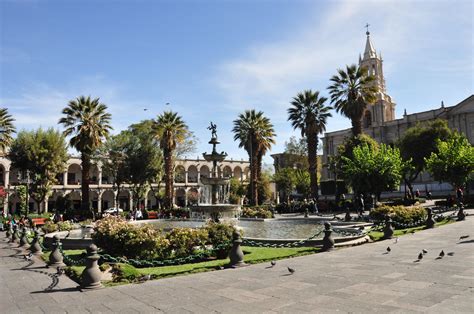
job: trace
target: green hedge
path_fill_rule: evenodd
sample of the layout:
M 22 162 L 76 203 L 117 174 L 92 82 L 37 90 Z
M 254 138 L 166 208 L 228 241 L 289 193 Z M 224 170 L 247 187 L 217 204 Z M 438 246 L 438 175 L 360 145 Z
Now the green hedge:
M 416 207 L 394 206 L 388 206 L 384 205 L 371 210 L 370 215 L 371 219 L 378 221 L 384 220 L 387 215 L 388 215 L 395 221 L 400 223 L 407 224 L 413 223 L 417 221 L 426 219 L 427 214 L 425 208 L 421 207 Z

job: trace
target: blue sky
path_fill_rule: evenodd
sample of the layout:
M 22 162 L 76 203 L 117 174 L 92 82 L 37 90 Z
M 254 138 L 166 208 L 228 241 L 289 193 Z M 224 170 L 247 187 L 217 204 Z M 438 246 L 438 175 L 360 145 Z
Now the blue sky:
M 211 120 L 217 124 L 221 148 L 237 159 L 248 157 L 232 139 L 232 122 L 240 112 L 253 108 L 263 111 L 275 125 L 278 140 L 271 153 L 281 152 L 288 137 L 300 134 L 290 128 L 286 112 L 292 97 L 304 89 L 318 90 L 326 96 L 330 78 L 337 69 L 356 62 L 365 45 L 365 22 L 370 24 L 371 38 L 376 50 L 382 52 L 388 92 L 397 104 L 396 116 L 401 117 L 405 108 L 410 113 L 438 108 L 442 99 L 447 106 L 456 104 L 473 93 L 473 1 L 366 1 L 271 1 L 150 1 L 92 1 L 0 0 L 0 106 L 8 108 L 16 120 L 17 129 L 57 126 L 60 112 L 69 100 L 83 94 L 101 98 L 112 114 L 115 133 L 140 120 L 154 117 L 166 109 L 178 111 L 201 141 L 193 157 L 211 148 L 207 144 L 210 134 L 206 128 Z M 328 131 L 349 127 L 349 121 L 336 113 L 328 122 Z

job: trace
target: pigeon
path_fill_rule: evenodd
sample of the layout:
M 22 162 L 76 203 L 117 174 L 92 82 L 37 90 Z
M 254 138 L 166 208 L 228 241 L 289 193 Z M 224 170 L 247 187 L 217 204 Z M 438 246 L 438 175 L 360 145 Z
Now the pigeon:
M 443 250 L 439 253 L 439 257 L 441 258 L 445 256 L 444 250 Z
M 149 109 L 145 108 L 142 110 L 146 111 Z
M 448 256 L 452 256 L 456 253 L 452 252 L 448 252 L 447 254 Z
M 388 248 L 386 249 L 387 253 L 391 252 L 391 248 L 390 247 L 386 247 Z
M 57 269 L 57 275 L 60 276 L 63 274 L 64 274 L 64 269 L 58 266 Z
M 271 267 L 274 267 L 276 265 L 276 261 L 272 260 L 271 263 Z
M 399 239 L 400 238 L 396 237 L 394 242 L 395 244 L 398 243 Z
M 151 279 L 151 275 L 149 274 L 145 275 L 144 275 L 141 277 L 139 279 L 140 282 L 144 282 L 149 280 Z
M 423 249 L 422 252 L 423 254 L 427 254 L 429 252 L 425 249 Z
M 418 258 L 418 260 L 421 260 L 423 257 L 423 253 L 419 253 Z
M 31 261 L 31 259 L 33 255 L 32 253 L 27 254 L 29 255 L 24 255 L 24 260 L 29 261 Z
M 295 271 L 296 270 L 290 267 L 287 267 L 289 272 L 291 273 L 289 274 L 294 274 Z
M 469 238 L 469 235 L 464 235 L 460 237 L 459 240 L 461 240 Z

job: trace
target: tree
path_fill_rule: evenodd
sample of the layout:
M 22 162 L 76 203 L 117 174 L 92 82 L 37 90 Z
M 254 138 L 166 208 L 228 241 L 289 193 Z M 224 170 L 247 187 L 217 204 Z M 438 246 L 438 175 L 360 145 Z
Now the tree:
M 273 176 L 273 180 L 277 187 L 278 191 L 279 192 L 283 192 L 283 194 L 285 198 L 287 203 L 289 203 L 289 197 L 295 188 L 296 186 L 296 182 L 295 173 L 294 169 L 290 168 L 283 168 L 276 171 L 276 172 Z
M 285 147 L 284 152 L 288 154 L 291 154 L 303 156 L 307 156 L 308 153 L 307 140 L 305 136 L 303 136 L 298 139 L 294 136 L 291 136 L 288 141 L 285 142 Z
M 164 168 L 165 178 L 165 199 L 164 206 L 171 209 L 173 205 L 173 194 L 174 172 L 174 155 L 178 143 L 183 143 L 189 134 L 188 127 L 181 117 L 177 113 L 170 111 L 165 111 L 164 113 L 158 116 L 153 125 L 153 131 L 155 135 L 159 140 L 160 146 L 163 152 L 165 169 Z
M 128 182 L 128 170 L 126 166 L 127 150 L 127 146 L 130 141 L 130 133 L 127 131 L 123 131 L 116 135 L 108 137 L 106 141 L 96 150 L 92 156 L 92 160 L 101 165 L 102 171 L 112 180 L 112 184 L 115 191 L 115 202 L 118 215 L 119 207 L 119 197 L 123 184 Z
M 373 104 L 376 100 L 377 87 L 374 83 L 375 79 L 374 75 L 368 75 L 368 70 L 364 67 L 359 67 L 354 64 L 350 66 L 346 66 L 346 71 L 338 69 L 338 74 L 333 76 L 330 80 L 334 83 L 328 87 L 331 98 L 331 102 L 334 106 L 337 112 L 345 116 L 351 120 L 353 137 L 362 133 L 362 117 L 368 105 Z
M 432 152 L 429 158 L 425 158 L 426 166 L 427 170 L 434 178 L 440 182 L 448 182 L 455 188 L 464 188 L 470 176 L 472 176 L 474 171 L 474 147 L 468 142 L 467 138 L 455 131 L 448 140 L 445 141 L 437 140 L 437 152 Z
M 302 138 L 306 136 L 307 144 L 309 171 L 311 183 L 311 197 L 318 198 L 318 186 L 317 175 L 318 161 L 317 157 L 318 143 L 318 135 L 323 133 L 326 129 L 326 123 L 328 118 L 332 116 L 329 111 L 333 108 L 324 105 L 327 99 L 324 97 L 320 97 L 318 91 L 314 92 L 310 90 L 307 90 L 302 93 L 296 94 L 298 95 L 292 99 L 291 106 L 288 110 L 289 115 L 288 119 L 291 123 L 294 129 L 300 129 Z
M 410 195 L 414 196 L 412 184 L 425 167 L 425 158 L 428 158 L 433 152 L 437 152 L 437 140 L 441 140 L 444 141 L 448 139 L 451 133 L 451 130 L 448 126 L 447 121 L 438 119 L 425 124 L 420 124 L 408 129 L 400 140 L 398 141 L 397 146 L 399 147 L 402 158 L 406 163 L 403 175 L 405 183 L 408 187 L 410 191 Z
M 4 152 L 6 148 L 10 146 L 13 140 L 12 135 L 12 134 L 16 132 L 15 126 L 13 125 L 13 121 L 15 121 L 8 113 L 8 109 L 6 108 L 0 108 L 0 152 Z
M 311 193 L 311 180 L 310 175 L 308 171 L 304 169 L 294 169 L 295 187 L 296 191 L 304 197 L 306 198 L 310 197 Z
M 141 199 L 145 198 L 147 193 L 151 187 L 151 183 L 158 181 L 157 179 L 162 177 L 163 163 L 162 152 L 157 144 L 152 132 L 152 129 L 143 129 L 132 126 L 129 129 L 130 135 L 128 144 L 126 146 L 126 165 L 129 181 L 136 205 L 137 208 Z
M 342 171 L 356 194 L 362 193 L 367 194 L 374 193 L 379 200 L 381 192 L 393 190 L 399 186 L 402 174 L 403 163 L 398 148 L 392 148 L 382 143 L 379 148 L 375 149 L 366 144 L 354 148 L 352 160 L 343 156 L 341 157 L 342 165 Z
M 262 158 L 275 142 L 275 132 L 273 126 L 268 118 L 264 116 L 262 111 L 257 112 L 254 110 L 247 110 L 243 113 L 239 114 L 238 118 L 233 121 L 234 126 L 232 130 L 234 134 L 234 140 L 239 142 L 239 147 L 245 149 L 249 155 L 250 161 L 250 205 L 258 205 L 258 182 L 261 176 Z
M 45 131 L 40 128 L 35 131 L 21 131 L 13 143 L 10 152 L 10 158 L 14 167 L 24 172 L 29 171 L 31 174 L 31 181 L 29 185 L 29 193 L 36 202 L 39 213 L 40 209 L 40 204 L 50 195 L 52 186 L 57 183 L 56 177 L 63 172 L 68 159 L 67 146 L 63 135 L 59 132 L 51 128 Z
M 70 146 L 74 147 L 81 155 L 82 177 L 81 189 L 82 195 L 81 210 L 86 213 L 90 212 L 89 193 L 91 158 L 94 152 L 103 142 L 107 138 L 112 127 L 110 124 L 111 116 L 107 111 L 107 106 L 99 101 L 99 98 L 92 99 L 89 97 L 81 96 L 73 100 L 69 101 L 68 106 L 62 110 L 63 117 L 58 121 L 66 128 L 63 133 L 66 136 L 71 136 L 70 141 Z

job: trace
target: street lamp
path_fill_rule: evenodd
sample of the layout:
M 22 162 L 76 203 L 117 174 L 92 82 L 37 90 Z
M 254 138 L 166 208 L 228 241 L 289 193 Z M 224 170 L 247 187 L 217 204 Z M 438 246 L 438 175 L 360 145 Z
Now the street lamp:
M 30 172 L 31 171 L 27 170 L 23 172 L 19 171 L 17 175 L 18 182 L 23 185 L 25 185 L 26 190 L 25 205 L 26 216 L 30 215 L 29 214 L 29 186 L 31 182 L 30 177 Z

